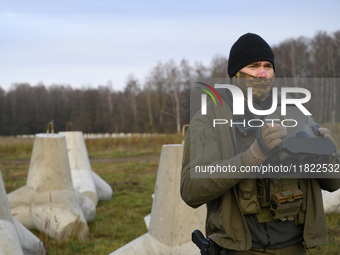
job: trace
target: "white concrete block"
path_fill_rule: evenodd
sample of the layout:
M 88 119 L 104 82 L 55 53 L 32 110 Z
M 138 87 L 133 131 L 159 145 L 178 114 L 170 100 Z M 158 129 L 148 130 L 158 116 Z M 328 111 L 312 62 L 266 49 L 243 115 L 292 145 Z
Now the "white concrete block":
M 36 255 L 45 255 L 45 250 L 41 241 L 21 224 L 16 220 L 12 216 L 2 177 L 0 172 L 0 235 L 0 254 L 13 254 Z
M 105 181 L 92 171 L 84 138 L 82 132 L 76 131 L 70 132 L 61 132 L 59 133 L 65 135 L 66 139 L 67 146 L 72 178 L 74 188 L 88 197 L 92 200 L 95 205 L 97 205 L 98 200 L 110 200 L 112 196 L 112 188 Z
M 18 235 L 19 239 L 24 255 L 44 255 L 46 252 L 44 247 L 43 244 L 38 237 L 37 237 L 26 228 L 18 221 L 14 218 L 13 217 L 14 226 Z
M 28 228 L 34 228 L 41 232 L 45 232 L 49 237 L 61 240 L 69 238 L 71 234 L 77 236 L 79 240 L 85 239 L 88 233 L 87 223 L 79 203 L 73 187 L 66 145 L 65 136 L 60 134 L 37 134 L 35 138 L 26 185 L 8 195 L 8 197 L 13 215 L 16 219 Z
M 105 181 L 97 174 L 93 171 L 92 170 L 92 174 L 96 189 L 99 201 L 107 201 L 111 199 L 113 192 L 113 191 L 110 185 Z
M 152 208 L 149 229 L 147 233 L 110 254 L 110 255 L 139 254 L 139 255 L 148 254 L 176 255 L 183 254 L 200 254 L 200 250 L 196 246 L 191 240 L 192 233 L 195 229 L 199 229 L 204 233 L 205 225 L 206 209 L 203 205 L 195 210 L 184 203 L 180 196 L 180 177 L 183 149 L 183 145 L 175 145 L 163 145 L 160 159 Z
M 325 214 L 334 213 L 340 213 L 340 190 L 333 192 L 332 193 L 324 190 L 322 190 L 323 202 Z
M 13 224 L 13 223 L 10 222 L 6 220 L 0 219 L 0 255 L 7 255 L 11 254 L 18 255 L 24 255 L 23 251 L 21 247 L 20 241 L 16 232 L 16 230 Z
M 78 192 L 80 191 L 75 190 L 76 195 L 81 209 L 87 222 L 90 222 L 94 220 L 96 213 L 96 207 L 91 199 L 82 193 Z

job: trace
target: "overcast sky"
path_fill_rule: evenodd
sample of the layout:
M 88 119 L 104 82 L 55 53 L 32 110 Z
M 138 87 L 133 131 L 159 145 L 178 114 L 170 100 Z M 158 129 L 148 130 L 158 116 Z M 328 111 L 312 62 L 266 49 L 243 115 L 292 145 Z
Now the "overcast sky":
M 110 80 L 115 90 L 123 90 L 129 74 L 133 74 L 143 84 L 145 78 L 159 61 L 164 63 L 172 59 L 178 63 L 183 59 L 187 59 L 191 65 L 198 60 L 208 66 L 212 58 L 218 54 L 228 56 L 231 45 L 243 34 L 247 32 L 258 33 L 272 46 L 290 38 L 296 38 L 300 36 L 313 37 L 317 31 L 323 30 L 330 33 L 340 30 L 340 0 L 294 0 L 276 1 L 188 0 L 157 1 L 147 0 L 140 1 L 92 0 L 55 0 L 1 0 L 0 5 L 0 87 L 8 91 L 12 83 L 27 82 L 33 85 L 41 82 L 48 86 L 52 84 L 68 84 L 75 88 L 104 85 Z

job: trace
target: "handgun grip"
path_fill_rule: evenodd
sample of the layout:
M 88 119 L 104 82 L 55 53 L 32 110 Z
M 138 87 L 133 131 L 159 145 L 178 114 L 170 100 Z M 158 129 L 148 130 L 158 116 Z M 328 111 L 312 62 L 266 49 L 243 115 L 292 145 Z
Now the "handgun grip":
M 205 238 L 200 230 L 196 230 L 192 232 L 192 241 L 200 248 L 201 252 L 201 254 L 208 254 L 209 244 L 210 244 L 208 240 L 206 239 Z

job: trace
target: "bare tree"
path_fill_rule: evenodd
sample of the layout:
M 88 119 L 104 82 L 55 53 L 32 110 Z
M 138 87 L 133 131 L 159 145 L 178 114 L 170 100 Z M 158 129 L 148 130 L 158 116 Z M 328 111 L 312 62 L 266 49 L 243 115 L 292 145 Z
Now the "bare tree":
M 227 69 L 228 65 L 228 61 L 226 57 L 221 55 L 217 55 L 215 56 L 214 56 L 211 62 L 211 78 L 220 79 L 224 79 L 229 77 L 228 74 Z
M 134 75 L 129 75 L 127 82 L 127 84 L 124 90 L 124 93 L 128 99 L 128 104 L 132 112 L 133 118 L 133 132 L 138 132 L 137 110 L 137 97 L 140 92 L 140 88 L 139 81 L 132 76 Z
M 153 113 L 152 108 L 153 110 L 152 103 L 152 83 L 150 79 L 151 78 L 147 78 L 145 85 L 144 84 L 144 89 L 146 93 L 145 99 L 146 99 L 147 108 L 148 116 L 148 125 L 147 129 L 152 132 L 154 132 L 154 124 Z
M 166 104 L 167 87 L 166 78 L 166 73 L 163 64 L 159 63 L 154 68 L 151 73 L 149 79 L 150 84 L 154 91 L 156 92 L 155 95 L 157 99 L 157 103 L 155 104 L 156 110 L 157 108 L 156 116 L 158 123 L 158 131 L 162 133 L 164 128 L 163 117 Z
M 180 72 L 174 61 L 170 60 L 165 66 L 167 81 L 168 95 L 171 102 L 170 107 L 171 107 L 171 111 L 167 111 L 165 112 L 169 115 L 173 115 L 176 125 L 176 129 L 177 133 L 181 133 L 180 120 L 180 95 L 183 84 L 181 80 Z

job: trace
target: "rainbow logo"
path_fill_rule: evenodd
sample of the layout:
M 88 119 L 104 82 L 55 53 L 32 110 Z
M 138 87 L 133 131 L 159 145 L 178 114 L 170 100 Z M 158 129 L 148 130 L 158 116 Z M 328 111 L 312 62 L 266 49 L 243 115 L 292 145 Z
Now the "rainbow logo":
M 215 89 L 209 85 L 201 82 L 195 82 L 197 83 L 205 86 L 210 89 L 210 90 L 214 92 L 214 93 L 217 97 L 218 98 L 221 105 L 222 107 L 222 102 L 220 97 Z M 206 92 L 212 99 L 214 101 L 215 105 L 217 105 L 216 101 L 212 94 L 206 89 L 199 87 L 197 87 L 197 88 L 202 90 Z

